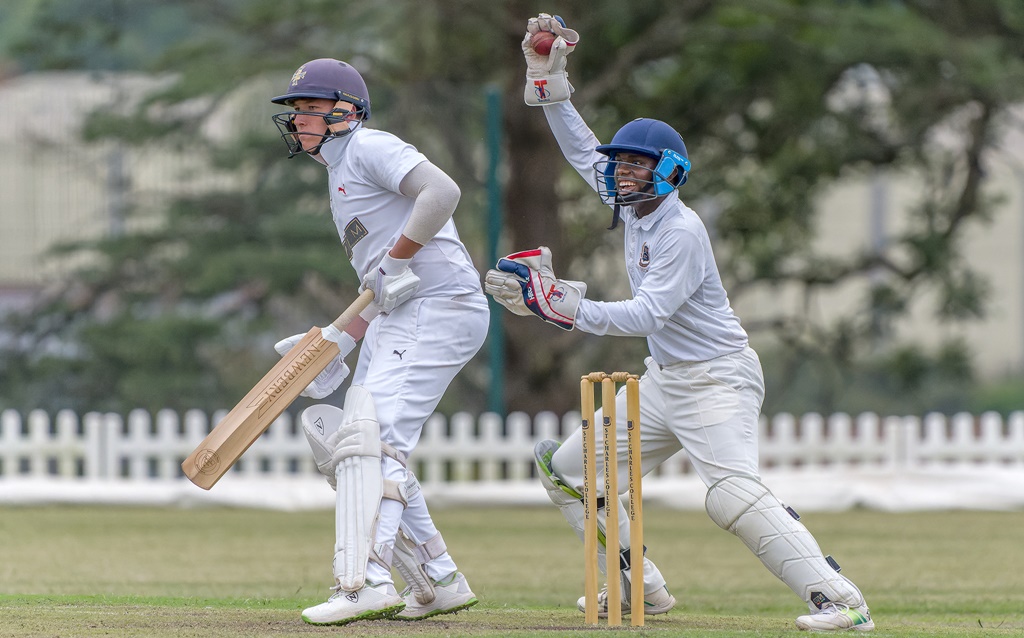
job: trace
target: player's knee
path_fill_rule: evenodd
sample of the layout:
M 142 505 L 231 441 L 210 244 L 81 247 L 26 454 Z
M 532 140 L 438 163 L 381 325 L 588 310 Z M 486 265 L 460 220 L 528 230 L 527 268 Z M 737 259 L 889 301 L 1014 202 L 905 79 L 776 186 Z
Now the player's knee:
M 574 501 L 579 501 L 581 497 L 579 493 L 571 487 L 572 483 L 567 483 L 563 477 L 554 467 L 554 459 L 560 449 L 560 444 L 552 440 L 543 440 L 536 445 L 534 451 L 539 477 L 549 496 L 554 503 L 560 507 Z
M 720 527 L 734 533 L 736 522 L 749 510 L 771 493 L 767 487 L 752 477 L 741 475 L 730 475 L 713 484 L 708 490 L 705 502 L 706 511 L 712 520 Z
M 583 480 L 582 453 L 578 454 L 573 454 L 573 450 L 563 444 L 553 454 L 551 458 L 551 466 L 553 474 L 559 478 L 564 485 L 581 485 Z
M 313 453 L 314 460 L 320 472 L 326 476 L 333 487 L 336 464 L 333 458 L 337 440 L 337 433 L 343 420 L 343 411 L 336 406 L 324 404 L 315 404 L 304 410 L 299 416 L 303 431 Z

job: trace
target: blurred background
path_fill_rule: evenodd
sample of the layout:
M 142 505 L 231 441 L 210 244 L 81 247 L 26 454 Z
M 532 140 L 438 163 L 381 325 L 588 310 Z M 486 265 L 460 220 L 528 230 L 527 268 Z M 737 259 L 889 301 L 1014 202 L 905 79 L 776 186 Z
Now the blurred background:
M 683 134 L 694 168 L 680 195 L 709 226 L 726 289 L 764 364 L 768 389 L 764 413 L 844 412 L 889 415 L 1020 410 L 1024 402 L 1024 7 L 1019 0 L 702 0 L 623 3 L 617 0 L 396 0 L 380 3 L 311 0 L 10 0 L 0 10 L 0 409 L 98 411 L 220 409 L 234 405 L 276 360 L 274 341 L 332 320 L 355 297 L 357 284 L 330 218 L 323 167 L 302 156 L 290 160 L 270 117 L 295 68 L 310 59 L 333 56 L 355 65 L 369 85 L 375 126 L 414 144 L 459 183 L 463 193 L 455 221 L 481 273 L 505 252 L 548 245 L 560 277 L 586 280 L 593 300 L 628 298 L 619 230 L 607 232 L 609 210 L 561 157 L 540 110 L 522 104 L 525 65 L 519 48 L 527 19 L 541 11 L 560 14 L 582 37 L 568 64 L 576 105 L 603 142 L 633 117 L 661 118 Z M 642 370 L 646 341 L 567 333 L 493 307 L 491 339 L 448 391 L 440 412 L 565 412 L 578 407 L 578 376 L 591 370 Z

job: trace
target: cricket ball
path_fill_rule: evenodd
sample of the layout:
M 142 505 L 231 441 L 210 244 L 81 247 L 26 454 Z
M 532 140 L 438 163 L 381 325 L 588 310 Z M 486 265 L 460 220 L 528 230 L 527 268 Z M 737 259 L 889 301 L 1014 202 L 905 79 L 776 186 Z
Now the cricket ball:
M 549 55 L 553 44 L 556 38 L 555 34 L 549 31 L 539 31 L 531 37 L 531 45 L 535 52 L 540 55 L 545 56 Z

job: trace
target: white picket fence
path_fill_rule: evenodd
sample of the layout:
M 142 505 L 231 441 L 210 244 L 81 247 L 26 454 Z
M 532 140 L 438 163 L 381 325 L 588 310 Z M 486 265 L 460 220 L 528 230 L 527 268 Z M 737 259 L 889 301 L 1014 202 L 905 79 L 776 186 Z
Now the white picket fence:
M 1024 412 L 1015 412 L 1005 419 L 996 413 L 883 417 L 868 413 L 856 416 L 808 414 L 798 418 L 785 414 L 762 420 L 760 436 L 761 465 L 764 470 L 781 469 L 849 470 L 853 469 L 910 470 L 987 467 L 1000 470 L 1024 469 Z M 224 413 L 207 414 L 194 409 L 181 414 L 167 410 L 154 414 L 137 409 L 126 415 L 61 411 L 54 415 L 38 410 L 25 415 L 11 410 L 0 412 L 0 480 L 69 477 L 131 482 L 184 480 L 180 464 Z M 535 442 L 547 438 L 561 439 L 579 424 L 579 413 L 528 415 L 514 412 L 503 421 L 499 415 L 458 413 L 449 419 L 435 414 L 426 425 L 412 465 L 424 486 L 482 481 L 519 481 L 535 476 L 532 451 Z M 297 420 L 286 414 L 277 420 L 230 471 L 235 474 L 268 477 L 317 475 L 308 446 Z M 651 480 L 692 474 L 684 455 L 677 455 L 654 473 Z

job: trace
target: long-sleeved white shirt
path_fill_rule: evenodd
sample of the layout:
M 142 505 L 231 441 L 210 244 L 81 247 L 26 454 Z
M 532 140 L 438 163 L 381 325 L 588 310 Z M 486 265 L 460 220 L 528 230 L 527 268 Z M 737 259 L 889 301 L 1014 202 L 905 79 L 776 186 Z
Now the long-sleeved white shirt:
M 600 335 L 646 336 L 652 358 L 663 366 L 681 362 L 704 361 L 741 350 L 748 344 L 747 335 L 731 307 L 719 274 L 706 228 L 697 214 L 680 200 L 677 192 L 664 198 L 656 210 L 640 219 L 632 207 L 621 205 L 620 217 L 624 224 L 624 257 L 633 299 L 615 302 L 581 301 L 574 325 L 582 331 Z M 599 142 L 572 104 L 568 101 L 543 107 L 551 129 L 566 159 L 596 191 L 598 187 L 593 163 L 606 157 L 595 150 Z

